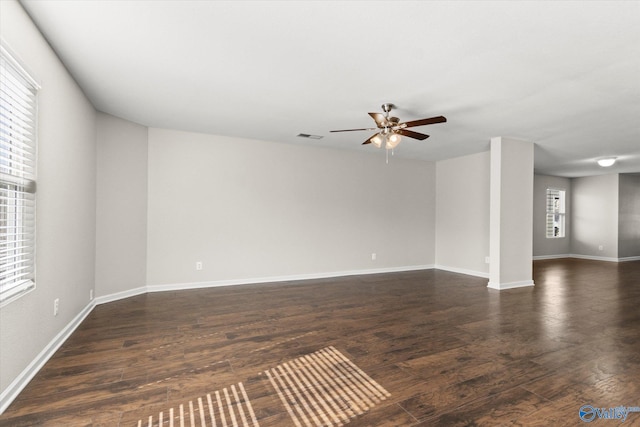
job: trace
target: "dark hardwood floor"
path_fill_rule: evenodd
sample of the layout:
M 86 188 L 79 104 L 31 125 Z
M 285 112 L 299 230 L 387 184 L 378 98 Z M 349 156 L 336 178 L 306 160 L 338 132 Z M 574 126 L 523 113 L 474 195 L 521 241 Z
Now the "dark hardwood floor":
M 640 407 L 640 262 L 615 263 L 570 259 L 534 262 L 535 287 L 498 292 L 486 288 L 487 280 L 438 270 L 360 276 L 300 282 L 252 285 L 148 294 L 97 306 L 0 418 L 0 426 L 54 425 L 59 426 L 157 426 L 162 412 L 163 425 L 212 425 L 210 413 L 217 417 L 217 425 L 283 426 L 345 424 L 352 426 L 453 426 L 457 425 L 574 426 L 583 424 L 578 411 L 585 404 L 595 408 Z M 629 413 L 624 426 L 640 426 L 640 413 Z M 594 419 L 594 425 L 618 425 L 621 421 Z M 346 382 L 356 377 L 368 384 L 356 386 Z M 292 371 L 308 366 L 303 375 Z

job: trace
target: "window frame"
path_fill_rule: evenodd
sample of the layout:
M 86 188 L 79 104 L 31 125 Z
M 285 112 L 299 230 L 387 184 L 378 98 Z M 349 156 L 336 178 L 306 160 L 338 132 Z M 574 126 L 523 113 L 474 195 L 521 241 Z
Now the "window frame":
M 566 237 L 566 189 L 550 187 L 546 189 L 545 200 L 546 207 L 545 222 L 545 236 L 549 239 L 560 239 Z M 558 234 L 556 234 L 556 224 L 558 224 Z
M 36 189 L 37 175 L 38 93 L 41 87 L 12 52 L 3 39 L 0 39 L 0 71 L 1 75 L 0 92 L 0 180 L 0 308 L 36 289 Z

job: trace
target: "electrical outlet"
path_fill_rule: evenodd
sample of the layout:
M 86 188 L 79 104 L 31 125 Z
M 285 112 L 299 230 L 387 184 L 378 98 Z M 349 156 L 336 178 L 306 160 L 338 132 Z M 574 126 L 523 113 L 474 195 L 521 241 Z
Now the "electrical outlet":
M 601 251 L 604 249 L 603 245 L 599 245 L 598 249 Z
M 195 267 L 197 271 L 199 271 L 203 269 L 203 265 L 202 262 L 196 262 L 196 263 Z
M 53 312 L 54 316 L 57 316 L 59 311 L 59 298 L 56 298 L 54 301 L 54 308 Z
M 371 256 L 372 261 L 375 261 L 377 257 L 376 253 L 372 253 Z
M 485 262 L 486 264 L 490 264 L 490 257 L 488 256 L 485 257 Z
M 90 301 L 93 300 L 94 291 L 92 288 L 90 291 L 90 295 L 89 297 Z

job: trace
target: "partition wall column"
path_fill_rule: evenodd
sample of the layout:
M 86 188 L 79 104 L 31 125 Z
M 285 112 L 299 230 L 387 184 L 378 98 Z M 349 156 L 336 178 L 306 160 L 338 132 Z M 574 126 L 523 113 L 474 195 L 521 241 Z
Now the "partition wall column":
M 534 154 L 533 143 L 502 137 L 491 138 L 490 207 L 490 262 L 488 287 L 500 290 L 535 285 L 532 278 L 533 236 L 533 162 Z

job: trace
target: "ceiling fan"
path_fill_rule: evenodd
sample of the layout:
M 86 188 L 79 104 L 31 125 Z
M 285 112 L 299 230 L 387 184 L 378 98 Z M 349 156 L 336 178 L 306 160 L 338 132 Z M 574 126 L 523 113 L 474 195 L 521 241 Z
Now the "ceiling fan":
M 405 122 L 400 123 L 399 118 L 395 117 L 389 117 L 390 111 L 395 108 L 395 104 L 386 103 L 382 105 L 383 113 L 367 113 L 376 121 L 377 128 L 366 128 L 356 129 L 334 130 L 329 132 L 343 132 L 354 131 L 375 130 L 379 129 L 378 133 L 374 134 L 362 144 L 365 145 L 370 143 L 379 148 L 383 146 L 387 149 L 393 149 L 399 144 L 402 135 L 414 139 L 423 140 L 429 137 L 428 135 L 409 130 L 407 128 L 427 125 L 446 122 L 445 116 L 440 116 Z

